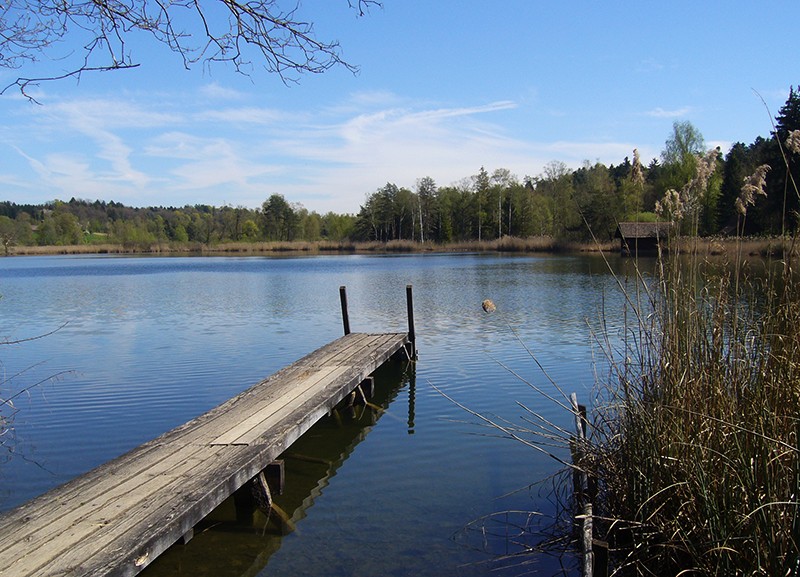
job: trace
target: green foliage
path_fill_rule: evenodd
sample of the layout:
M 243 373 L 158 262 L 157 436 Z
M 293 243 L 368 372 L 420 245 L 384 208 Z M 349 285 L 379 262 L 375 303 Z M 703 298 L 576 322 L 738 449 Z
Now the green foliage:
M 273 194 L 262 204 L 262 212 L 261 229 L 266 240 L 275 241 L 284 241 L 293 240 L 296 226 L 296 219 L 292 208 L 283 196 L 279 194 Z
M 351 215 L 344 215 L 328 212 L 322 218 L 322 237 L 332 241 L 344 241 L 350 238 L 354 232 L 356 224 L 356 218 Z
M 259 237 L 261 233 L 256 222 L 252 219 L 248 219 L 243 222 L 241 232 L 241 240 L 248 242 L 255 242 Z
M 473 186 L 475 198 L 477 227 L 477 240 L 482 240 L 484 225 L 486 219 L 487 199 L 489 191 L 489 177 L 484 167 L 481 167 L 479 173 L 472 178 L 474 182 Z
M 573 173 L 573 185 L 578 206 L 589 227 L 598 238 L 611 238 L 615 231 L 617 222 L 630 219 L 623 215 L 624 196 L 615 184 L 611 173 L 607 167 L 599 162 L 591 166 L 587 161 L 584 166 Z
M 786 102 L 777 115 L 774 136 L 766 150 L 764 163 L 781 168 L 772 170 L 767 179 L 767 196 L 763 206 L 762 214 L 766 221 L 765 225 L 772 234 L 783 234 L 797 229 L 800 206 L 800 198 L 794 183 L 800 183 L 800 154 L 786 148 L 786 141 L 790 132 L 800 129 L 800 86 L 796 89 L 792 87 Z
M 665 143 L 665 148 L 662 154 L 662 172 L 660 185 L 663 192 L 670 188 L 678 190 L 694 176 L 697 156 L 705 152 L 705 146 L 703 136 L 695 126 L 689 121 L 675 121 L 673 125 L 673 132 Z
M 746 176 L 752 174 L 761 163 L 762 150 L 766 141 L 759 139 L 750 146 L 740 143 L 735 143 L 731 148 L 725 158 L 718 207 L 719 222 L 723 228 L 729 231 L 736 230 L 737 215 L 734 204 Z M 753 219 L 749 220 L 751 227 Z
M 4 233 L 8 247 L 17 244 L 73 244 L 106 239 L 124 244 L 177 243 L 195 242 L 207 245 L 228 242 L 315 240 L 348 241 L 418 241 L 441 243 L 514 237 L 546 236 L 566 240 L 610 239 L 620 221 L 651 222 L 656 206 L 672 188 L 678 194 L 696 171 L 705 146 L 702 135 L 689 121 L 675 122 L 660 157 L 643 166 L 636 151 L 617 165 L 586 162 L 574 171 L 558 160 L 546 164 L 541 174 L 520 180 L 507 169 L 481 167 L 478 173 L 446 186 L 440 186 L 428 175 L 417 180 L 413 191 L 390 182 L 367 196 L 357 215 L 313 212 L 275 192 L 258 208 L 197 206 L 133 208 L 114 202 L 77 200 L 57 201 L 40 206 L 0 202 L 0 215 L 17 223 L 13 233 Z M 684 219 L 684 234 L 714 235 L 734 233 L 741 224 L 746 234 L 784 234 L 797 228 L 800 198 L 790 185 L 800 179 L 800 157 L 783 145 L 787 135 L 800 128 L 800 88 L 793 88 L 776 118 L 775 136 L 768 139 L 758 137 L 750 146 L 736 142 L 724 158 L 719 153 L 714 171 L 700 189 L 692 191 L 691 217 Z M 743 179 L 762 164 L 785 167 L 767 174 L 767 196 L 756 199 L 746 221 L 740 222 L 733 206 L 742 189 Z M 11 230 L 9 222 L 3 219 L 0 228 Z
M 659 217 L 653 212 L 641 212 L 633 215 L 631 221 L 635 222 L 646 223 L 654 223 L 659 221 Z
M 2 243 L 4 254 L 8 255 L 10 247 L 17 245 L 22 245 L 31 244 L 33 240 L 33 232 L 30 223 L 30 217 L 25 213 L 19 213 L 13 221 L 10 217 L 4 215 L 0 215 L 0 242 Z
M 40 245 L 54 245 L 58 246 L 82 244 L 84 237 L 83 230 L 80 225 L 76 216 L 63 210 L 57 210 L 56 212 L 46 215 L 44 219 L 39 226 L 36 232 L 37 243 Z
M 139 219 L 132 221 L 124 221 L 120 220 L 113 223 L 109 235 L 109 241 L 128 247 L 145 247 L 157 242 L 157 236 L 149 230 L 148 222 Z

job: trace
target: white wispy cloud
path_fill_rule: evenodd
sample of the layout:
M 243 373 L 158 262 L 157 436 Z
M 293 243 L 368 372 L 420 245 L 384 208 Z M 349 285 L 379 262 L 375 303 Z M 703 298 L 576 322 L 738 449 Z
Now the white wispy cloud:
M 644 58 L 638 62 L 636 69 L 639 72 L 647 73 L 652 72 L 657 72 L 663 70 L 665 67 L 663 63 L 659 61 L 654 58 Z
M 299 127 L 277 143 L 279 148 L 303 167 L 303 176 L 285 185 L 298 198 L 307 199 L 325 210 L 341 210 L 342 203 L 354 211 L 367 195 L 387 182 L 411 188 L 418 177 L 431 176 L 440 186 L 449 185 L 478 172 L 482 165 L 488 169 L 506 168 L 519 177 L 537 174 L 547 162 L 558 158 L 577 168 L 584 159 L 611 158 L 616 162 L 631 154 L 635 146 L 627 143 L 565 142 L 538 142 L 514 138 L 491 119 L 491 113 L 515 109 L 517 105 L 509 100 L 471 107 L 392 108 L 363 111 L 327 124 L 313 123 Z
M 200 95 L 210 99 L 219 100 L 232 101 L 245 100 L 247 95 L 237 90 L 221 86 L 219 83 L 213 82 L 202 86 L 199 91 Z
M 658 118 L 678 118 L 683 117 L 687 115 L 691 112 L 691 108 L 689 106 L 670 110 L 659 107 L 653 109 L 645 113 L 645 115 Z
M 203 110 L 193 115 L 194 120 L 201 122 L 211 121 L 212 122 L 229 123 L 248 126 L 255 125 L 269 125 L 281 122 L 292 122 L 298 120 L 298 115 L 275 109 L 247 106 L 249 107 L 234 107 L 210 110 Z
M 111 183 L 117 183 L 124 187 L 144 189 L 150 185 L 153 177 L 137 167 L 131 157 L 137 153 L 139 135 L 151 129 L 182 122 L 181 115 L 171 112 L 165 112 L 124 99 L 97 98 L 58 102 L 45 106 L 37 118 L 39 132 L 53 133 L 61 136 L 65 143 L 79 139 L 81 146 L 70 150 L 66 157 L 83 169 L 79 172 L 67 169 L 62 174 L 70 174 L 71 178 L 59 178 L 51 171 L 51 185 L 66 191 L 81 177 L 87 181 L 81 188 L 81 192 L 95 189 L 95 182 L 107 186 Z M 46 159 L 51 166 L 57 158 L 65 158 L 64 154 L 57 154 Z
M 153 99 L 129 97 L 64 101 L 28 116 L 36 132 L 37 145 L 23 142 L 17 147 L 38 179 L 58 195 L 115 200 L 136 205 L 163 204 L 227 203 L 257 206 L 275 191 L 316 211 L 355 212 L 365 197 L 387 182 L 412 188 L 417 179 L 429 175 L 442 187 L 476 174 L 483 165 L 488 171 L 504 167 L 519 177 L 538 174 L 547 162 L 558 159 L 575 168 L 586 159 L 617 163 L 635 147 L 626 143 L 570 142 L 518 137 L 504 127 L 508 114 L 515 114 L 520 105 L 511 99 L 449 106 L 429 100 L 415 100 L 384 91 L 357 93 L 333 102 L 300 111 L 254 105 L 245 98 L 228 97 L 222 108 L 205 94 L 165 96 L 166 102 L 181 102 L 173 108 Z M 224 98 L 226 92 L 211 86 L 207 92 Z

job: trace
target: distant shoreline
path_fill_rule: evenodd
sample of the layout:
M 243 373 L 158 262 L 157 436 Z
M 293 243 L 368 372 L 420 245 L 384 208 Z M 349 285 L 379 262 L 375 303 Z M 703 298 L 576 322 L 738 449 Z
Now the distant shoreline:
M 236 255 L 341 254 L 374 254 L 488 252 L 521 253 L 615 253 L 619 251 L 619 241 L 609 241 L 598 243 L 556 240 L 550 237 L 532 237 L 524 239 L 509 237 L 499 239 L 438 244 L 398 240 L 386 242 L 283 241 L 246 243 L 240 242 L 220 243 L 209 245 L 201 243 L 178 243 L 168 242 L 125 245 L 112 243 L 53 246 L 8 246 L 7 256 L 118 254 L 123 255 L 202 255 L 206 256 Z M 733 255 L 740 249 L 742 255 L 752 257 L 781 255 L 790 250 L 797 256 L 799 247 L 793 247 L 791 239 L 753 237 L 739 240 L 732 237 L 693 238 L 685 237 L 680 240 L 679 251 L 711 256 Z
M 36 255 L 80 254 L 177 255 L 270 255 L 294 253 L 303 254 L 355 254 L 430 253 L 486 252 L 594 252 L 615 250 L 616 244 L 611 242 L 600 244 L 557 241 L 549 237 L 532 237 L 524 239 L 509 237 L 499 239 L 439 244 L 405 240 L 359 242 L 351 241 L 288 241 L 215 243 L 208 245 L 196 242 L 177 242 L 121 244 L 111 243 L 47 246 L 9 246 L 9 256 Z

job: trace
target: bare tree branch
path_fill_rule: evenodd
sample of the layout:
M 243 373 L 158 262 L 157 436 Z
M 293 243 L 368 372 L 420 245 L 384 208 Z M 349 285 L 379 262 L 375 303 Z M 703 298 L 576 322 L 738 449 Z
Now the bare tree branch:
M 198 62 L 231 64 L 237 72 L 245 73 L 252 66 L 260 66 L 269 72 L 278 74 L 284 83 L 296 81 L 302 73 L 322 73 L 338 65 L 356 73 L 358 68 L 342 58 L 339 41 L 318 39 L 312 23 L 300 17 L 300 0 L 140 0 L 7 0 L 0 4 L 0 68 L 13 69 L 41 68 L 47 63 L 64 63 L 61 71 L 39 75 L 21 76 L 1 90 L 0 95 L 15 86 L 30 99 L 28 89 L 43 82 L 79 77 L 85 72 L 120 70 L 140 66 L 129 46 L 142 43 L 142 34 L 167 47 L 181 58 L 187 69 Z M 372 7 L 381 7 L 381 0 L 347 0 L 348 5 L 360 18 Z

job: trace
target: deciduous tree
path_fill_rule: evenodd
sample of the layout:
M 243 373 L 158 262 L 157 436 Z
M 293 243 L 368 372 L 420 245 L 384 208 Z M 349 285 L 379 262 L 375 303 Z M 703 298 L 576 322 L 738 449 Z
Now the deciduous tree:
M 690 121 L 675 121 L 672 133 L 665 143 L 665 147 L 662 153 L 662 178 L 660 196 L 668 189 L 680 190 L 682 186 L 693 178 L 695 174 L 698 155 L 703 155 L 705 146 L 704 139 L 699 130 Z

